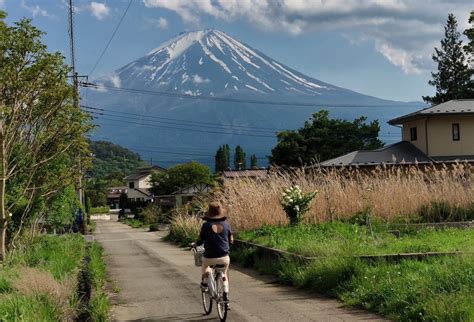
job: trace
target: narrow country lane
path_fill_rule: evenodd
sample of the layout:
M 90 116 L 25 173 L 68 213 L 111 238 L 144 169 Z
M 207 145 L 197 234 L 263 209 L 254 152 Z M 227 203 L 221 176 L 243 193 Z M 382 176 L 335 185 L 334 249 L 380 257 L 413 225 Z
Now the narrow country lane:
M 163 241 L 164 232 L 153 233 L 131 228 L 118 222 L 98 221 L 95 237 L 104 247 L 109 277 L 120 290 L 113 298 L 112 320 L 120 321 L 217 321 L 217 314 L 215 310 L 208 316 L 203 315 L 199 286 L 200 270 L 193 265 L 193 258 L 190 252 Z M 380 321 L 379 317 L 366 312 L 344 308 L 340 302 L 311 294 L 289 287 L 284 287 L 272 282 L 272 278 L 259 275 L 253 271 L 231 265 L 230 278 L 232 309 L 229 313 L 228 321 Z

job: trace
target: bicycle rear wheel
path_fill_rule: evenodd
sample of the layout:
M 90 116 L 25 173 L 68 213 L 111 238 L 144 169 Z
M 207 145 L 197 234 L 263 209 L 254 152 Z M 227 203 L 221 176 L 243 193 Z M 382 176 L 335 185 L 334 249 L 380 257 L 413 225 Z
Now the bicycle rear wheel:
M 211 313 L 213 304 L 212 299 L 209 293 L 209 291 L 202 291 L 202 302 L 204 310 L 206 315 L 208 315 Z
M 224 282 L 221 274 L 216 275 L 217 296 L 216 300 L 218 315 L 221 322 L 227 321 L 226 320 L 228 307 L 226 302 L 224 299 Z

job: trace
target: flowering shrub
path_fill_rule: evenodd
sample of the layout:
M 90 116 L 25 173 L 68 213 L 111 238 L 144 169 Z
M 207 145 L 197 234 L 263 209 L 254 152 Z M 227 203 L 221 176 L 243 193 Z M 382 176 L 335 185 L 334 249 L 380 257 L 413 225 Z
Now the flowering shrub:
M 291 225 L 299 224 L 303 218 L 306 212 L 310 209 L 310 205 L 315 196 L 318 191 L 306 193 L 303 193 L 298 185 L 296 185 L 289 188 L 284 189 L 282 196 L 283 197 L 281 203 L 286 214 L 289 220 Z

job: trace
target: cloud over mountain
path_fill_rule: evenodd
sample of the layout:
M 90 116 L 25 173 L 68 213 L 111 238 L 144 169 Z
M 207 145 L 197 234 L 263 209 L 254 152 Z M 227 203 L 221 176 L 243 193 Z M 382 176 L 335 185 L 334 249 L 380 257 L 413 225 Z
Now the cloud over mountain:
M 472 1 L 462 0 L 445 1 L 441 0 L 426 0 L 422 1 L 404 0 L 318 0 L 312 1 L 292 0 L 142 0 L 146 7 L 163 8 L 174 11 L 186 22 L 193 24 L 199 24 L 201 17 L 206 15 L 223 20 L 244 19 L 264 29 L 273 30 L 282 30 L 292 34 L 330 30 L 339 30 L 355 42 L 372 42 L 375 48 L 393 64 L 400 67 L 406 73 L 419 73 L 431 68 L 431 55 L 433 47 L 437 45 L 442 35 L 443 25 L 449 12 L 453 12 L 458 18 L 461 30 L 467 26 L 467 17 L 472 8 Z

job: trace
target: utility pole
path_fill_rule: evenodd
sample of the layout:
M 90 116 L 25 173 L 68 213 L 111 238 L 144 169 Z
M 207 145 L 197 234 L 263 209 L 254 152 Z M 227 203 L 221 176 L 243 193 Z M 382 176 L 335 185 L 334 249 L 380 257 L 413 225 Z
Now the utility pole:
M 76 71 L 75 52 L 74 29 L 74 11 L 73 0 L 68 0 L 68 26 L 69 40 L 71 60 L 71 67 L 73 87 L 73 104 L 75 108 L 79 109 L 79 89 L 78 74 Z M 78 163 L 79 173 L 78 184 L 78 188 L 77 192 L 80 203 L 83 209 L 85 209 L 85 206 L 83 190 L 83 171 L 82 167 L 81 156 L 79 156 Z M 82 213 L 82 230 L 85 234 L 87 230 L 86 219 L 87 213 Z

